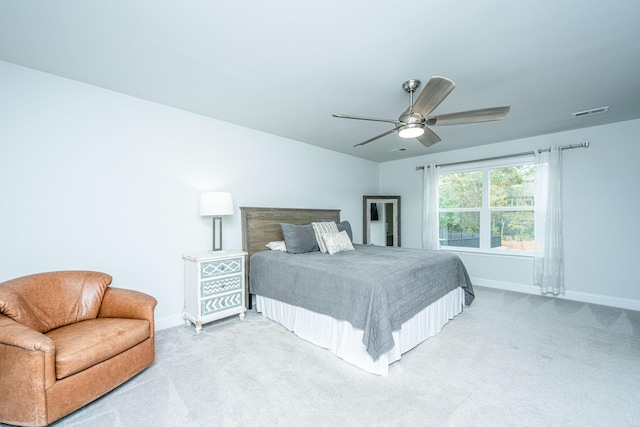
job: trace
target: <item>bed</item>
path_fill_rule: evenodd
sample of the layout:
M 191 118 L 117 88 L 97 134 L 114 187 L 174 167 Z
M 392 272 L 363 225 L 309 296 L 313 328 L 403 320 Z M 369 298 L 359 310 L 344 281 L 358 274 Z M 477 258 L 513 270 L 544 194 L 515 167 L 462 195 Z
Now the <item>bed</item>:
M 389 373 L 389 365 L 399 360 L 401 355 L 440 331 L 447 322 L 462 312 L 464 305 L 470 305 L 474 298 L 473 287 L 462 261 L 454 254 L 448 252 L 351 244 L 353 250 L 339 251 L 331 255 L 317 250 L 311 250 L 293 254 L 268 248 L 267 244 L 284 240 L 281 224 L 306 225 L 316 222 L 339 224 L 345 233 L 351 234 L 350 224 L 340 220 L 340 210 L 242 207 L 243 249 L 249 254 L 247 266 L 249 305 L 255 297 L 256 310 L 266 317 L 279 323 L 303 339 L 327 349 L 347 362 L 373 374 L 384 376 Z

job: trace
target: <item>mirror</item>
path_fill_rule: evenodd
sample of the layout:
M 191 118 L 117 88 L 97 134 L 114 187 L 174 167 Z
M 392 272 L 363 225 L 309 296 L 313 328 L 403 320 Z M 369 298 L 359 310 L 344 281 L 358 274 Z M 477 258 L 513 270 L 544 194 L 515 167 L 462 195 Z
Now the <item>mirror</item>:
M 363 196 L 363 243 L 381 246 L 389 246 L 400 247 L 400 196 Z

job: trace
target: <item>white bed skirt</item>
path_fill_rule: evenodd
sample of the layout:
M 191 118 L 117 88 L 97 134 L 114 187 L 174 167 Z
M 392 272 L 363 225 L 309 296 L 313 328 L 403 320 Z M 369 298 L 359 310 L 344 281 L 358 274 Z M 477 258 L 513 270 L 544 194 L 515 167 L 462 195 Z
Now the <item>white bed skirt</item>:
M 321 347 L 329 349 L 333 353 L 347 362 L 373 374 L 384 376 L 388 374 L 390 364 L 400 359 L 402 354 L 408 351 L 427 339 L 437 334 L 447 322 L 463 311 L 464 301 L 464 289 L 457 288 L 430 305 L 403 324 L 400 330 L 393 332 L 394 348 L 375 361 L 368 354 L 362 341 L 364 331 L 353 328 L 349 322 L 338 320 L 326 315 L 320 314 L 275 300 L 256 295 L 256 310 L 264 316 L 281 324 L 301 338 Z

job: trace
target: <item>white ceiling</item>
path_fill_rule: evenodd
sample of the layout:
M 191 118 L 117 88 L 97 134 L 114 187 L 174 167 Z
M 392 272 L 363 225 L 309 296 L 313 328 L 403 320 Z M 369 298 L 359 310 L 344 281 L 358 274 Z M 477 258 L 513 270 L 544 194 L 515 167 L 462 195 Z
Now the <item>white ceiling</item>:
M 595 1 L 591 0 L 491 0 L 471 2 L 462 0 L 402 2 L 367 0 L 330 0 L 307 2 L 296 0 L 179 1 L 163 0 L 60 0 L 56 1 L 0 0 L 0 60 L 6 61 L 284 137 L 379 162 L 603 124 L 640 118 L 640 0 Z M 331 118 L 332 112 L 395 119 L 408 107 L 409 98 L 400 85 L 413 77 L 425 83 L 435 74 L 455 80 L 457 87 L 433 114 L 511 104 L 511 114 L 503 121 L 433 128 L 443 141 L 427 149 L 414 140 L 401 139 L 394 133 L 359 148 L 352 145 L 391 129 L 391 124 Z M 609 105 L 609 113 L 575 119 L 571 113 Z M 403 146 L 407 151 L 389 151 Z

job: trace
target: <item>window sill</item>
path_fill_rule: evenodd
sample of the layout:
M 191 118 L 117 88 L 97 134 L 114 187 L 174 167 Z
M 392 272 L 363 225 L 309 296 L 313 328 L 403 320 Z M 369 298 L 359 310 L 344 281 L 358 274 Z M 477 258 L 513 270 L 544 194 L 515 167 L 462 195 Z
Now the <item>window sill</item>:
M 485 255 L 501 257 L 518 258 L 527 258 L 534 259 L 534 253 L 530 252 L 526 252 L 516 251 L 505 249 L 484 250 L 475 248 L 470 248 L 447 246 L 441 246 L 440 250 L 452 252 L 466 253 L 470 254 Z

